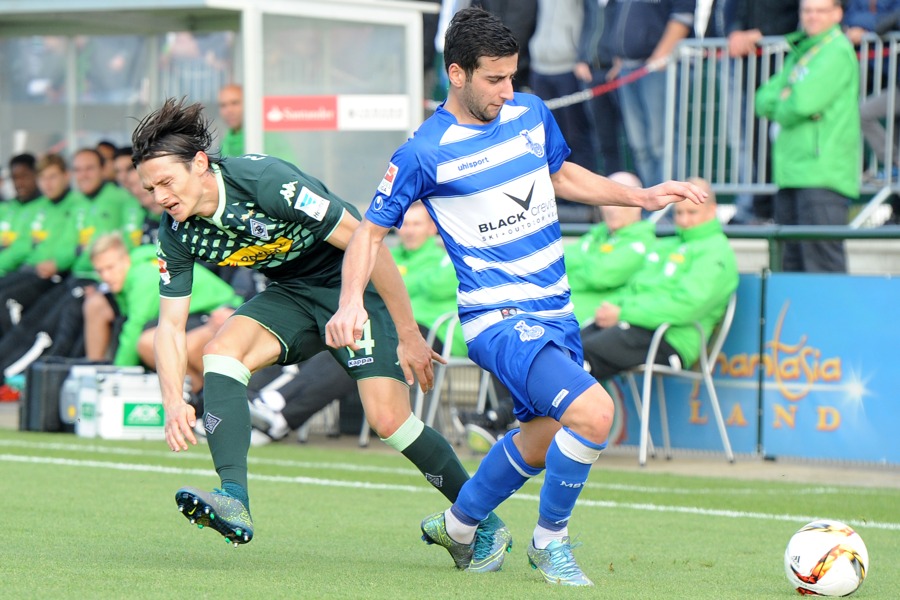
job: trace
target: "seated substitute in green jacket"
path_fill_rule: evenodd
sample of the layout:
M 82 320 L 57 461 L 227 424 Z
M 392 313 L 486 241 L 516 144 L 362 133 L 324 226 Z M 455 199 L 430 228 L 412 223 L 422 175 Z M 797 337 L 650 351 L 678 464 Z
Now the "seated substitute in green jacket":
M 607 298 L 628 282 L 631 277 L 643 266 L 647 253 L 654 247 L 656 240 L 654 224 L 641 219 L 641 209 L 636 207 L 603 206 L 603 222 L 596 225 L 575 242 L 567 244 L 564 248 L 566 267 L 575 315 L 583 327 L 594 322 L 596 311 Z M 609 176 L 610 180 L 635 187 L 641 187 L 640 181 L 635 175 L 625 172 L 617 172 Z
M 655 359 L 656 363 L 689 368 L 699 357 L 700 334 L 692 323 L 699 321 L 708 337 L 723 316 L 730 297 L 738 286 L 738 274 L 735 255 L 716 217 L 716 201 L 705 181 L 691 180 L 708 192 L 709 196 L 703 205 L 680 203 L 674 207 L 675 213 L 676 237 L 660 239 L 655 250 L 648 254 L 644 265 L 627 284 L 598 308 L 595 323 L 582 330 L 585 357 L 595 378 L 602 380 L 645 362 L 654 330 L 663 323 L 670 323 Z
M 138 339 L 147 325 L 159 317 L 160 304 L 159 295 L 159 267 L 156 247 L 149 245 L 139 246 L 129 252 L 121 234 L 113 233 L 99 237 L 93 244 L 90 256 L 93 266 L 101 280 L 107 285 L 114 296 L 118 311 L 125 319 L 119 336 L 113 364 L 120 366 L 140 365 L 137 347 Z M 195 264 L 193 274 L 195 285 L 190 300 L 190 315 L 207 314 L 223 306 L 237 308 L 243 301 L 227 283 L 199 264 Z

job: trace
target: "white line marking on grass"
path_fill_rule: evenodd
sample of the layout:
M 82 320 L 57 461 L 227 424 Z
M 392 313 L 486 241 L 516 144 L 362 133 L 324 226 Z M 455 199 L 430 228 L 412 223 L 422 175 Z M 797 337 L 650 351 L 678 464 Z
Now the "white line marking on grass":
M 184 461 L 211 461 L 207 452 L 187 452 L 155 451 L 129 447 L 53 442 L 36 442 L 20 440 L 0 440 L 0 446 L 44 450 L 78 452 L 168 459 Z M 747 488 L 690 488 L 634 485 L 628 484 L 600 483 L 590 481 L 584 486 L 588 489 L 654 494 L 697 495 L 729 495 L 740 496 L 757 494 L 762 495 L 772 495 L 781 493 L 777 490 L 771 490 Z M 303 469 L 327 470 L 366 473 L 380 473 L 416 477 L 420 476 L 419 470 L 409 468 L 383 467 L 350 463 L 298 461 L 281 459 L 255 458 L 251 456 L 247 459 L 250 465 L 264 465 Z M 876 489 L 856 487 L 815 486 L 795 489 L 792 493 L 798 495 L 843 495 L 852 494 L 862 496 L 877 493 Z M 531 480 L 539 484 L 543 481 L 543 477 L 536 477 Z
M 661 505 L 646 503 L 634 503 L 580 499 L 577 506 L 613 509 L 625 509 L 647 512 L 676 513 L 737 519 L 754 519 L 796 522 L 809 522 L 821 517 L 805 515 L 773 514 L 768 513 Z M 215 473 L 208 469 L 187 469 L 167 466 L 80 460 L 76 459 L 0 454 L 0 461 L 73 467 L 110 469 L 111 470 L 216 477 Z M 422 485 L 403 485 L 334 480 L 317 478 L 250 474 L 248 478 L 258 481 L 360 489 L 398 491 L 415 493 L 432 492 L 429 488 Z M 900 523 L 865 521 L 845 518 L 844 522 L 852 526 L 895 531 L 900 531 Z M 539 496 L 531 494 L 516 494 L 510 497 L 520 501 L 539 502 Z

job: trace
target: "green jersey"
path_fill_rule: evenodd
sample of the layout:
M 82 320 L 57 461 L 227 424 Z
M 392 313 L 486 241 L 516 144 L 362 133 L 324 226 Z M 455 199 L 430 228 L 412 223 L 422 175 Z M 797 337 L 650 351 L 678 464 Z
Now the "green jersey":
M 48 208 L 49 200 L 42 196 L 25 202 L 14 199 L 3 203 L 6 207 L 6 214 L 0 221 L 0 276 L 15 270 L 24 263 L 34 248 L 32 232 L 32 223 Z
M 90 260 L 90 245 L 100 236 L 116 231 L 124 233 L 125 219 L 125 213 L 138 202 L 128 192 L 112 183 L 106 182 L 92 196 L 87 197 L 89 201 L 76 217 L 78 232 L 78 243 L 75 250 L 76 258 L 71 270 L 75 276 L 82 279 L 97 279 Z M 130 242 L 130 237 L 124 236 L 127 244 Z
M 212 217 L 191 216 L 180 224 L 165 212 L 161 220 L 158 247 L 161 295 L 165 297 L 187 297 L 192 290 L 192 267 L 195 259 L 225 266 L 245 266 L 258 270 L 273 281 L 301 279 L 311 285 L 322 287 L 340 287 L 343 251 L 326 242 L 347 211 L 359 218 L 358 211 L 330 191 L 323 183 L 299 170 L 296 166 L 276 158 L 262 155 L 247 155 L 237 158 L 228 158 L 211 167 L 218 184 L 220 204 Z
M 646 254 L 656 243 L 654 223 L 647 221 L 638 221 L 611 232 L 604 222 L 593 227 L 576 242 L 564 246 L 566 269 L 576 316 L 582 325 L 593 320 L 597 308 L 613 293 L 624 285 L 643 266 Z

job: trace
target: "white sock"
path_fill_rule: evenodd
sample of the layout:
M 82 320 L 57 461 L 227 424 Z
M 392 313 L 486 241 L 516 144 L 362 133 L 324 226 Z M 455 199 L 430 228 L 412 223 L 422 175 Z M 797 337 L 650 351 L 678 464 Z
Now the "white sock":
M 466 544 L 472 544 L 477 526 L 472 526 L 465 524 L 460 521 L 453 515 L 451 510 L 447 509 L 444 514 L 445 516 L 445 523 L 448 534 L 450 538 L 459 543 Z
M 561 541 L 564 537 L 568 536 L 568 531 L 567 526 L 560 530 L 549 530 L 537 524 L 533 536 L 534 547 L 537 549 L 546 549 L 549 544 L 554 541 Z

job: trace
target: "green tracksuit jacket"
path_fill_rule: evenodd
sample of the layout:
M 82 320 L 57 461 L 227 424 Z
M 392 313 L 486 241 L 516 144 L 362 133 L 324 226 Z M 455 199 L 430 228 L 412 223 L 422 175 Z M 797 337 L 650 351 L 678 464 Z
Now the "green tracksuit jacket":
M 414 316 L 418 322 L 426 326 L 433 324 L 438 317 L 457 308 L 456 294 L 458 283 L 453 266 L 446 252 L 437 242 L 437 237 L 431 237 L 419 249 L 408 251 L 401 245 L 394 246 L 391 251 L 409 293 Z M 461 330 L 456 329 L 452 351 L 453 356 L 467 356 L 467 350 Z M 442 342 L 445 338 L 446 327 L 437 333 Z
M 116 301 L 125 319 L 119 338 L 117 351 L 113 363 L 118 366 L 139 365 L 139 356 L 137 350 L 137 342 L 147 323 L 159 317 L 160 304 L 159 293 L 159 266 L 155 245 L 144 245 L 136 248 L 130 252 L 131 265 L 125 279 L 122 291 L 116 295 Z M 224 306 L 238 307 L 243 301 L 226 282 L 199 264 L 194 264 L 194 283 L 190 304 L 190 313 L 207 313 Z
M 738 274 L 735 255 L 718 221 L 713 220 L 691 228 L 677 231 L 677 235 L 670 238 L 661 238 L 655 250 L 649 253 L 643 267 L 628 283 L 610 298 L 610 302 L 621 307 L 620 321 L 651 330 L 664 323 L 672 324 L 665 334 L 665 339 L 678 353 L 687 368 L 699 358 L 699 346 L 700 334 L 692 323 L 699 321 L 708 337 L 723 315 L 730 297 L 738 286 Z
M 756 113 L 778 123 L 779 131 L 773 143 L 772 160 L 775 183 L 781 188 L 827 188 L 854 199 L 859 197 L 861 150 L 859 103 L 859 76 L 858 61 L 853 47 L 838 25 L 812 38 L 799 31 L 785 36 L 791 48 L 783 69 L 756 91 Z
M 577 241 L 566 245 L 564 249 L 566 268 L 576 317 L 582 325 L 592 322 L 597 307 L 613 293 L 622 286 L 643 266 L 646 255 L 656 244 L 654 224 L 648 221 L 638 221 L 610 233 L 605 223 L 600 223 L 592 228 Z
M 90 245 L 100 236 L 117 231 L 124 234 L 125 222 L 125 216 L 131 206 L 138 202 L 128 192 L 111 183 L 107 182 L 90 198 L 85 210 L 77 215 L 78 243 L 75 251 L 76 257 L 72 269 L 73 274 L 78 278 L 87 279 L 97 279 L 90 261 Z M 128 237 L 125 243 L 129 243 Z
M 0 222 L 0 276 L 5 275 L 15 270 L 24 263 L 33 247 L 32 238 L 32 224 L 40 211 L 44 210 L 49 203 L 45 197 L 39 197 L 24 203 L 14 199 L 4 203 L 6 210 L 4 217 Z
M 19 236 L 15 242 L 1 254 L 10 260 L 10 271 L 15 270 L 21 266 L 34 266 L 49 259 L 55 261 L 58 273 L 64 273 L 70 270 L 74 261 L 78 235 L 78 231 L 74 224 L 78 215 L 86 208 L 87 200 L 78 191 L 68 190 L 60 199 L 55 202 L 43 197 L 32 201 L 33 217 L 27 228 L 28 232 L 27 236 Z M 0 264 L 0 271 L 7 267 Z

